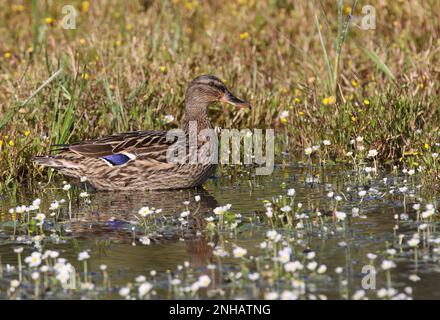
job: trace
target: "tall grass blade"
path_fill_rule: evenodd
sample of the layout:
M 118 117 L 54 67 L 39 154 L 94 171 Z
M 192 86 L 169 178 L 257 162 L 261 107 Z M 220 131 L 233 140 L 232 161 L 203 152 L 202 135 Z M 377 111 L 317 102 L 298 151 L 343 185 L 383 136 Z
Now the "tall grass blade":
M 364 53 L 368 56 L 370 60 L 374 62 L 377 67 L 388 76 L 391 80 L 395 81 L 395 77 L 394 75 L 385 63 L 382 61 L 381 60 L 376 53 L 365 48 L 363 48 Z

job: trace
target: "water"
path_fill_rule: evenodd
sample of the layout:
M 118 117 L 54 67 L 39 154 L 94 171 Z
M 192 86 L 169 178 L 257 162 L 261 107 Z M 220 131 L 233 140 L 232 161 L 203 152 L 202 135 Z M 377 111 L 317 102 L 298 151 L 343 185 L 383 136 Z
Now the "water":
M 415 262 L 414 251 L 405 244 L 416 233 L 422 221 L 417 222 L 416 213 L 412 206 L 414 202 L 433 203 L 434 195 L 418 200 L 422 192 L 417 187 L 419 181 L 414 177 L 408 178 L 389 173 L 373 178 L 356 178 L 355 174 L 340 166 L 321 169 L 302 166 L 277 167 L 271 176 L 254 178 L 245 170 L 212 179 L 206 184 L 204 189 L 155 192 L 90 192 L 91 205 L 86 205 L 76 192 L 72 192 L 71 222 L 67 221 L 68 205 L 63 203 L 61 214 L 66 221 L 51 226 L 47 217 L 45 232 L 48 236 L 51 229 L 57 229 L 58 240 L 42 240 L 42 250 L 56 250 L 76 267 L 79 278 L 82 263 L 77 261 L 78 253 L 84 250 L 91 250 L 87 266 L 96 288 L 88 292 L 78 291 L 53 293 L 39 298 L 79 298 L 83 296 L 94 298 L 121 298 L 118 293 L 119 288 L 134 281 L 136 276 L 145 275 L 154 283 L 156 294 L 152 298 L 184 297 L 169 289 L 169 278 L 191 279 L 195 281 L 200 274 L 209 274 L 212 280 L 208 291 L 198 291 L 197 296 L 219 298 L 227 297 L 262 298 L 269 292 L 290 290 L 290 277 L 269 275 L 273 265 L 270 257 L 265 258 L 259 244 L 266 239 L 266 232 L 272 229 L 266 217 L 263 201 L 286 195 L 288 187 L 296 190 L 294 206 L 301 202 L 303 212 L 321 211 L 324 217 L 321 223 L 318 219 L 309 219 L 304 229 L 278 225 L 274 228 L 286 238 L 306 270 L 308 262 L 315 260 L 328 269 L 323 274 L 301 271 L 301 276 L 293 276 L 306 284 L 305 293 L 301 289 L 298 298 L 327 298 L 331 299 L 352 298 L 356 291 L 362 289 L 363 267 L 372 263 L 366 254 L 373 253 L 378 256 L 373 264 L 378 273 L 375 279 L 376 290 L 365 290 L 365 295 L 372 299 L 384 298 L 377 290 L 389 287 L 414 299 L 439 299 L 440 293 L 436 289 L 440 283 L 440 266 L 435 243 L 423 239 L 424 231 L 418 231 L 421 237 Z M 17 265 L 17 255 L 12 248 L 24 246 L 23 258 L 35 250 L 33 242 L 26 244 L 29 239 L 26 229 L 14 233 L 10 215 L 4 215 L 0 227 L 0 253 L 2 264 Z M 66 198 L 66 192 L 53 187 L 61 185 L 54 183 L 49 186 L 40 186 L 14 196 L 4 192 L 0 204 L 3 212 L 19 204 L 28 204 L 38 197 L 42 199 L 42 211 L 48 215 L 48 206 L 55 199 Z M 145 246 L 139 241 L 144 232 L 138 225 L 133 233 L 137 211 L 145 206 L 163 209 L 161 216 L 168 217 L 160 231 L 150 235 L 151 244 Z M 213 216 L 212 209 L 230 203 L 231 213 L 242 215 L 242 223 L 234 230 L 220 231 L 207 229 L 206 217 Z M 248 249 L 247 257 L 260 255 L 260 279 L 255 286 L 249 279 L 232 281 L 229 272 L 255 272 L 258 268 L 256 261 L 246 260 L 246 269 L 241 269 L 241 260 L 230 256 L 234 245 Z M 337 210 L 349 213 L 346 220 L 338 222 L 333 216 L 335 199 L 328 196 L 330 191 L 342 197 Z M 99 267 L 107 264 L 111 282 L 106 290 L 97 289 L 103 280 Z M 221 259 L 221 270 L 217 257 L 213 255 L 213 246 L 228 247 L 229 256 Z M 395 261 L 396 267 L 390 270 L 391 284 L 387 283 L 387 273 L 379 267 L 384 259 Z M 16 272 L 4 275 L 0 284 L 0 297 L 4 298 L 8 281 L 17 277 Z M 438 238 L 437 222 L 431 218 L 427 223 L 430 240 Z M 178 215 L 185 210 L 191 211 L 188 226 L 179 227 Z M 408 213 L 410 220 L 397 222 L 399 229 L 395 230 L 395 214 Z M 361 208 L 360 217 L 349 217 L 353 207 Z M 357 191 L 361 189 L 370 190 L 361 202 Z M 192 266 L 182 273 L 177 270 L 186 261 Z M 316 252 L 316 257 L 309 260 L 305 257 L 309 251 Z M 405 184 L 408 188 L 408 196 L 398 190 Z M 417 275 L 421 281 L 410 281 L 409 275 Z M 393 247 L 397 252 L 391 255 L 385 251 Z M 341 275 L 334 272 L 337 267 L 343 267 Z M 200 202 L 193 201 L 196 194 L 201 196 Z M 154 277 L 149 276 L 152 269 L 158 274 Z M 215 265 L 217 270 L 211 270 L 208 265 Z M 398 235 L 404 235 L 401 245 Z

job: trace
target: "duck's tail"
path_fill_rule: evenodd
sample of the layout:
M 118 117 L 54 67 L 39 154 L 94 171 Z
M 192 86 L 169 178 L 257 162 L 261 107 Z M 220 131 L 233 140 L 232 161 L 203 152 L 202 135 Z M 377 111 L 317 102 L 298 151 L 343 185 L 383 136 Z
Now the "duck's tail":
M 78 167 L 73 163 L 71 161 L 65 160 L 61 158 L 57 158 L 52 156 L 36 156 L 32 158 L 33 161 L 40 165 L 53 168 L 56 169 L 70 169 Z

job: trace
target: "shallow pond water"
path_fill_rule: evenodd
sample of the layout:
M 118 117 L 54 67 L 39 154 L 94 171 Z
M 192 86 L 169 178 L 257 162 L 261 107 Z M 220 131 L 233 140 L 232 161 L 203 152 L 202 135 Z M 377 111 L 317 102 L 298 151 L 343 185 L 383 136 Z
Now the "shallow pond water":
M 66 290 L 47 288 L 38 293 L 38 298 L 111 298 L 136 297 L 136 276 L 145 275 L 154 288 L 148 298 L 287 298 L 310 299 L 394 298 L 433 299 L 440 298 L 440 255 L 436 217 L 438 213 L 435 195 L 424 196 L 419 189 L 417 177 L 407 177 L 391 172 L 373 177 L 359 177 L 356 173 L 339 166 L 320 168 L 298 166 L 278 166 L 271 176 L 254 178 L 245 171 L 229 175 L 223 174 L 210 180 L 203 189 L 155 192 L 89 192 L 90 204 L 78 195 L 85 188 L 69 190 L 70 202 L 60 183 L 39 186 L 14 196 L 8 191 L 1 195 L 0 208 L 3 213 L 0 226 L 0 252 L 3 276 L 0 283 L 0 298 L 32 297 L 35 293 L 30 275 L 24 276 L 30 282 L 14 293 L 8 291 L 10 281 L 18 277 L 16 247 L 24 247 L 23 259 L 34 251 L 55 250 L 75 266 L 78 282 L 93 282 L 93 288 Z M 40 211 L 46 213 L 44 225 L 45 238 L 34 240 L 40 228 L 21 228 L 17 222 L 15 228 L 8 210 L 22 204 L 30 204 L 36 197 L 41 199 Z M 158 226 L 155 230 L 144 229 L 138 224 L 139 209 L 146 206 L 163 209 L 160 213 L 149 219 L 148 223 Z M 270 201 L 275 215 L 283 215 L 282 207 L 288 203 L 298 218 L 290 222 L 283 218 L 271 221 L 266 214 L 267 204 L 264 200 Z M 58 223 L 51 221 L 49 206 L 54 200 L 63 198 L 68 200 L 60 206 Z M 421 203 L 421 213 L 426 205 L 434 205 L 434 214 L 424 221 L 413 207 L 414 203 Z M 301 263 L 288 272 L 280 251 L 287 247 L 291 248 L 287 260 Z M 90 257 L 87 261 L 88 278 L 83 278 L 83 262 L 78 260 L 78 254 L 88 249 Z M 210 276 L 208 285 L 189 289 L 201 274 Z M 213 214 L 213 209 L 231 203 L 227 218 Z M 236 247 L 248 250 L 243 258 L 234 257 Z M 272 241 L 267 232 L 275 229 L 281 238 Z M 415 248 L 406 243 L 415 235 L 419 241 Z M 215 247 L 224 248 L 228 255 L 220 258 Z M 364 278 L 371 274 L 367 266 L 373 266 L 377 273 L 373 278 Z M 119 291 L 128 285 L 131 293 L 127 296 Z M 103 276 L 100 265 L 105 265 L 109 280 Z M 150 243 L 146 245 L 141 241 L 145 233 Z M 336 211 L 346 213 L 346 217 L 335 216 Z M 288 196 L 286 191 L 293 188 L 296 194 Z M 383 260 L 394 265 L 388 269 Z M 208 217 L 215 217 L 213 226 Z M 180 214 L 185 211 L 191 212 L 188 216 Z M 366 191 L 365 195 L 360 196 L 359 191 Z M 370 289 L 363 281 L 375 287 Z M 172 279 L 180 279 L 172 284 Z

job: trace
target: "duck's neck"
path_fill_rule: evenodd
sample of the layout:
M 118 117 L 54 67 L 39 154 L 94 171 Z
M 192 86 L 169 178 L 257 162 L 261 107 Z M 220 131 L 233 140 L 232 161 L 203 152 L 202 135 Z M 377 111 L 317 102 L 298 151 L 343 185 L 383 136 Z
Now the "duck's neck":
M 195 106 L 187 105 L 186 107 L 185 114 L 184 118 L 182 122 L 182 129 L 188 134 L 190 123 L 197 125 L 197 133 L 205 129 L 212 128 L 208 116 L 207 110 L 207 106 Z

